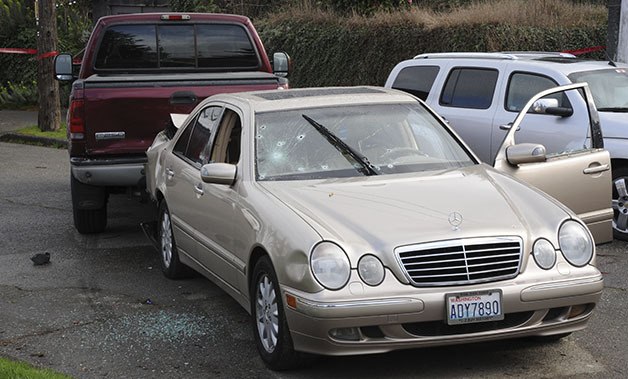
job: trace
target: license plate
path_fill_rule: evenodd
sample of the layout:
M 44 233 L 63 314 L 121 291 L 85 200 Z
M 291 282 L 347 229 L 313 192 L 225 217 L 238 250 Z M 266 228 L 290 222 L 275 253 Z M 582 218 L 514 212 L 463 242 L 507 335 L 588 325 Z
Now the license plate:
M 504 318 L 502 307 L 502 294 L 501 290 L 491 290 L 485 291 L 459 293 L 446 294 L 447 320 L 447 324 L 451 325 L 499 320 L 503 320 Z

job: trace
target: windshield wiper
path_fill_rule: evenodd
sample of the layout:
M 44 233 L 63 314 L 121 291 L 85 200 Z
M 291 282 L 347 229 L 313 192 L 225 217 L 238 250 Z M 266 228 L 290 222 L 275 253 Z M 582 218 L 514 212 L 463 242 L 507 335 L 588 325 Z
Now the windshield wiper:
M 362 167 L 359 171 L 368 176 L 373 175 L 378 175 L 376 169 L 365 156 L 361 154 L 348 145 L 324 126 L 305 114 L 301 116 L 309 123 L 335 148 L 349 161 L 353 160 L 360 164 Z
M 605 112 L 603 111 L 610 112 L 628 112 L 628 107 L 603 107 L 601 108 L 597 108 L 598 112 L 599 111 Z

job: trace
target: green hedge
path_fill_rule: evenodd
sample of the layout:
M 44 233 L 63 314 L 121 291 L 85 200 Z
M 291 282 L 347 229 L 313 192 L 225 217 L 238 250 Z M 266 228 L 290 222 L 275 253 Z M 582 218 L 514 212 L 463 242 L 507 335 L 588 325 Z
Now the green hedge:
M 594 46 L 605 45 L 607 27 L 603 25 L 589 29 L 547 29 L 496 24 L 470 25 L 431 29 L 408 23 L 401 23 L 393 25 L 344 23 L 339 21 L 293 20 L 273 22 L 259 20 L 256 26 L 268 52 L 287 51 L 294 60 L 294 70 L 290 79 L 292 87 L 353 85 L 383 85 L 390 71 L 396 63 L 421 53 L 453 51 L 516 51 L 521 50 L 554 51 L 572 50 Z

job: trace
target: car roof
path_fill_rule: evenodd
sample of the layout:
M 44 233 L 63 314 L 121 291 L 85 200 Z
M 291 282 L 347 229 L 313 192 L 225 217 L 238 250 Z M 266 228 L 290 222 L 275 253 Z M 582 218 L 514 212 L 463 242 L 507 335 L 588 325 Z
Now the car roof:
M 304 88 L 284 90 L 279 90 L 244 92 L 229 94 L 221 94 L 209 97 L 205 102 L 218 101 L 224 101 L 230 103 L 246 103 L 256 112 L 263 112 L 281 110 L 343 106 L 366 104 L 399 103 L 408 103 L 417 102 L 416 98 L 404 92 L 379 87 L 361 86 L 359 87 L 336 87 Z
M 520 65 L 529 67 L 540 66 L 551 68 L 567 76 L 575 72 L 606 69 L 611 69 L 615 68 L 608 61 L 601 61 L 581 59 L 570 53 L 554 52 L 520 51 L 515 51 L 511 52 L 457 52 L 435 53 L 429 53 L 417 55 L 411 60 L 406 61 L 410 66 L 412 61 L 417 62 L 421 60 L 453 59 L 483 61 L 484 60 L 503 60 L 515 62 Z M 615 63 L 618 68 L 628 68 L 628 64 L 620 63 Z

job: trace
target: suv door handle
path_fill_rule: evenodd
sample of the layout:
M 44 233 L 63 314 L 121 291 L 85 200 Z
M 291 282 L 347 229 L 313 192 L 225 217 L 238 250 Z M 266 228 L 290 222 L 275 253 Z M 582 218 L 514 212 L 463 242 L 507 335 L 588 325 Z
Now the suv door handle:
M 202 184 L 200 183 L 194 186 L 194 191 L 197 195 L 202 196 L 204 193 L 204 189 L 203 191 Z
M 610 170 L 609 169 L 609 165 L 607 164 L 603 164 L 605 165 L 601 165 L 593 167 L 589 167 L 583 170 L 583 173 L 586 174 L 593 174 L 602 172 Z
M 165 171 L 167 180 L 171 180 L 173 179 L 175 175 L 174 171 L 169 168 L 166 168 Z
M 503 124 L 498 127 L 502 130 L 510 130 L 512 127 L 513 123 L 511 122 L 512 123 L 504 124 Z M 520 127 L 518 127 L 517 130 L 518 132 L 520 129 Z

